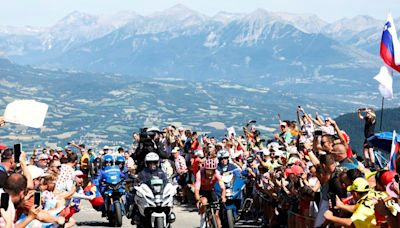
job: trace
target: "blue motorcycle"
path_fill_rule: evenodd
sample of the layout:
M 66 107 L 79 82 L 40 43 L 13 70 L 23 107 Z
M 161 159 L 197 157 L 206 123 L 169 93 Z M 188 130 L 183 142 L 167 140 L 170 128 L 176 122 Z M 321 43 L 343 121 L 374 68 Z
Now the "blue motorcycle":
M 103 177 L 105 177 L 101 182 L 101 184 L 104 188 L 102 192 L 104 197 L 105 205 L 104 204 L 106 214 L 111 226 L 122 227 L 122 217 L 125 213 L 124 204 L 122 198 L 125 194 L 125 182 L 120 173 L 118 172 L 113 172 L 111 169 L 119 168 L 114 166 L 115 167 L 106 167 L 104 170 Z
M 243 196 L 243 190 L 245 187 L 246 181 L 242 178 L 240 174 L 228 171 L 222 174 L 222 179 L 225 185 L 226 193 L 226 200 L 227 198 L 226 204 L 222 206 L 220 210 L 220 215 L 223 228 L 224 227 L 234 228 L 234 224 L 237 220 L 239 216 L 239 209 L 241 208 Z M 222 192 L 217 182 L 214 189 L 220 199 Z

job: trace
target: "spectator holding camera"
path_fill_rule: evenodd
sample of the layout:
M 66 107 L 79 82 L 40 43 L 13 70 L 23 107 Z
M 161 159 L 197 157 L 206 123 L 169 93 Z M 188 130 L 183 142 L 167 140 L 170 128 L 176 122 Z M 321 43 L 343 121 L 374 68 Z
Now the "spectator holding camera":
M 358 118 L 365 121 L 364 130 L 364 135 L 365 139 L 364 141 L 363 150 L 364 160 L 367 168 L 374 168 L 375 170 L 375 158 L 373 149 L 373 145 L 367 140 L 370 137 L 374 135 L 375 131 L 376 120 L 376 116 L 375 111 L 371 108 L 359 108 L 357 114 L 358 114 Z M 364 116 L 361 114 L 365 113 L 365 115 Z

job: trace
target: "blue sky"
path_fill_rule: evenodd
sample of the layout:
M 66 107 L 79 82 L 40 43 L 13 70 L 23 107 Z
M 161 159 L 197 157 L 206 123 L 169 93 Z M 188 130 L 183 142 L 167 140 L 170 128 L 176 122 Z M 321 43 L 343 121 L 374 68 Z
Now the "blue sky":
M 380 1 L 374 0 L 139 0 L 33 0 L 0 0 L 0 25 L 8 25 L 19 26 L 23 25 L 44 26 L 50 26 L 69 13 L 75 10 L 95 14 L 103 14 L 112 13 L 123 10 L 131 10 L 143 15 L 147 15 L 157 11 L 161 11 L 179 3 L 207 15 L 213 15 L 219 11 L 236 12 L 251 12 L 258 8 L 263 8 L 270 11 L 275 11 L 297 13 L 312 13 L 329 22 L 336 20 L 343 17 L 352 17 L 358 15 L 369 15 L 384 20 L 388 12 L 392 12 L 394 18 L 400 17 L 400 0 L 384 0 Z

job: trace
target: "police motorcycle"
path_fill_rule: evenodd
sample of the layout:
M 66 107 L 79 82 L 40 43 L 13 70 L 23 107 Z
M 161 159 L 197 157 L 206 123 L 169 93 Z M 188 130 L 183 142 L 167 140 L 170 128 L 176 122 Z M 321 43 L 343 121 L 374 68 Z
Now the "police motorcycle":
M 118 166 L 114 166 L 114 159 L 112 155 L 106 154 L 103 158 L 103 170 L 101 170 L 99 177 L 100 188 L 104 199 L 104 205 L 103 212 L 109 221 L 110 226 L 122 227 L 122 218 L 125 213 L 125 209 L 123 199 L 124 194 L 125 196 L 125 185 L 123 176 Z
M 237 166 L 235 169 L 233 164 L 226 164 L 229 163 L 229 155 L 226 151 L 222 151 L 219 155 L 219 165 L 218 169 L 222 176 L 222 180 L 225 184 L 226 196 L 226 201 L 224 205 L 220 209 L 221 222 L 223 227 L 233 228 L 235 223 L 239 217 L 240 211 L 242 211 L 243 191 L 246 185 L 246 179 L 242 177 L 240 169 Z M 216 193 L 219 198 L 221 198 L 222 190 L 217 182 L 214 188 Z M 225 163 L 222 169 L 222 163 L 225 162 Z M 229 170 L 228 166 L 229 165 L 230 169 Z
M 166 176 L 161 169 L 158 168 L 159 164 L 159 157 L 155 152 L 151 152 L 145 156 L 145 160 L 146 168 L 141 172 L 148 172 L 146 176 L 143 176 L 146 174 L 139 174 L 139 179 L 141 179 L 141 184 L 134 187 L 136 193 L 135 194 L 134 200 L 138 210 L 139 218 L 140 216 L 138 227 L 149 228 L 166 228 L 171 227 L 171 223 L 175 222 L 175 214 L 172 212 L 174 197 L 176 193 L 177 186 L 170 183 L 168 183 Z M 152 175 L 151 171 L 162 175 Z

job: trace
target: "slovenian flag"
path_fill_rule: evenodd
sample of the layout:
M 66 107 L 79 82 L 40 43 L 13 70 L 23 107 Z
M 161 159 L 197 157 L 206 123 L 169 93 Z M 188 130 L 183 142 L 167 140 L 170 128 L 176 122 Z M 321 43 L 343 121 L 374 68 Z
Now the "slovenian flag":
M 398 143 L 396 131 L 393 131 L 393 135 L 391 149 L 389 164 L 389 170 L 394 171 L 396 168 L 396 160 L 399 149 L 399 143 Z
M 392 16 L 389 14 L 386 21 L 382 35 L 380 50 L 380 54 L 383 60 L 386 64 L 386 65 L 399 72 L 400 72 L 400 43 L 397 36 L 397 31 L 396 31 Z

